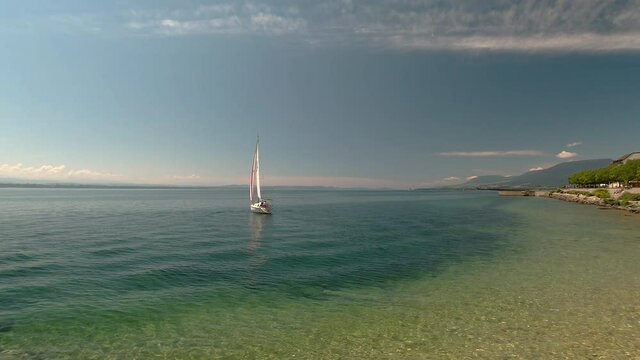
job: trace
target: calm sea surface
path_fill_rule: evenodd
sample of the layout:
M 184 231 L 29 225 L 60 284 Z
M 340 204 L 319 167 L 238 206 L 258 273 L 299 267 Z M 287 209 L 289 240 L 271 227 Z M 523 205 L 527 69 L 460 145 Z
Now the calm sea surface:
M 501 197 L 489 192 L 338 191 L 266 189 L 276 206 L 272 217 L 249 214 L 246 189 L 140 190 L 0 189 L 0 359 L 263 358 L 353 359 L 386 358 L 634 358 L 640 356 L 640 216 L 546 199 Z

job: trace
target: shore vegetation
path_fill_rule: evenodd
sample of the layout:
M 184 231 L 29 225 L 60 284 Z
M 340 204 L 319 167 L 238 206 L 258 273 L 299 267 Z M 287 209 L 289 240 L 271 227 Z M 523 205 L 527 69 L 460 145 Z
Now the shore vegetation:
M 592 185 L 615 183 L 622 183 L 627 187 L 631 181 L 636 181 L 640 180 L 640 160 L 630 160 L 623 164 L 612 164 L 603 168 L 583 170 L 575 173 L 568 177 L 568 181 L 570 184 L 587 186 Z

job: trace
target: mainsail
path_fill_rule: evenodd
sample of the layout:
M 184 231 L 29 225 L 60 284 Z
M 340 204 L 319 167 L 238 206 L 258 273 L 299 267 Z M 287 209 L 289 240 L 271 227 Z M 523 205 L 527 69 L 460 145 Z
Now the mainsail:
M 254 204 L 254 196 L 253 198 L 254 192 L 254 182 L 256 171 L 257 150 L 257 143 L 256 145 L 256 150 L 254 153 L 252 164 L 250 180 L 250 204 Z
M 252 164 L 250 182 L 250 207 L 251 211 L 255 213 L 266 214 L 271 214 L 272 208 L 270 201 L 262 198 L 261 192 L 260 177 L 259 152 L 259 138 L 257 139 Z M 254 186 L 255 188 L 255 195 L 257 195 L 257 199 L 254 195 Z
M 258 202 L 262 200 L 261 193 L 260 180 L 260 176 L 259 155 L 259 141 L 258 139 L 256 146 L 255 161 L 255 165 L 256 171 L 255 169 L 256 185 L 256 189 L 258 198 Z

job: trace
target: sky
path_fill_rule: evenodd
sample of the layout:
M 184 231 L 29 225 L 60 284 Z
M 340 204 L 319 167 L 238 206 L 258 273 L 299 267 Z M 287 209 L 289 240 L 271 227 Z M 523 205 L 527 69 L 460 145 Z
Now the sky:
M 265 185 L 306 185 L 410 188 L 454 184 L 479 175 L 514 175 L 566 161 L 615 157 L 640 149 L 640 1 L 444 1 L 440 0 L 300 1 L 69 1 L 26 0 L 0 2 L 0 179 L 12 178 L 75 182 L 199 185 L 247 184 L 257 133 L 261 140 L 261 167 Z

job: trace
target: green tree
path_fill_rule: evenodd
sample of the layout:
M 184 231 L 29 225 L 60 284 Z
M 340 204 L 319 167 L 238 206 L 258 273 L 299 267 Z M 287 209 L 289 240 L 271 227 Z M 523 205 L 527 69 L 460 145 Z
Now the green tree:
M 640 178 L 640 160 L 630 160 L 624 165 L 628 167 L 626 171 L 627 176 L 628 180 L 626 181 L 639 180 Z
M 630 160 L 623 164 L 612 164 L 603 168 L 583 170 L 570 175 L 568 179 L 569 183 L 580 185 L 590 185 L 606 183 L 619 182 L 623 183 L 627 186 L 630 181 L 636 180 L 640 180 L 640 160 Z

